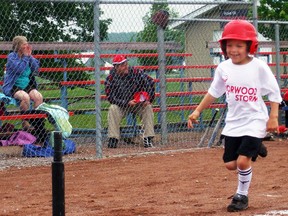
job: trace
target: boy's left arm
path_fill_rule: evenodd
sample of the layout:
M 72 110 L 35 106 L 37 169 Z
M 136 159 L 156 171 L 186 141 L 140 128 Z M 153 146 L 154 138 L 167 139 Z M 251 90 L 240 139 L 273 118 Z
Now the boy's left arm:
M 266 131 L 270 132 L 279 133 L 279 128 L 278 117 L 279 107 L 279 103 L 274 102 L 270 102 L 270 113 L 269 118 L 266 125 Z

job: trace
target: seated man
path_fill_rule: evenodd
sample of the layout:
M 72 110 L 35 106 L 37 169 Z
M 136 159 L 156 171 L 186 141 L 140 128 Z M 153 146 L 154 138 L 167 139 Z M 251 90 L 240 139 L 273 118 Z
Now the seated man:
M 112 63 L 114 67 L 106 79 L 105 84 L 105 90 L 108 100 L 111 104 L 108 113 L 108 135 L 109 139 L 108 148 L 117 148 L 117 144 L 120 137 L 120 125 L 121 121 L 127 114 L 131 113 L 139 115 L 143 124 L 144 130 L 144 137 L 143 139 L 145 148 L 153 147 L 152 139 L 155 136 L 154 131 L 154 114 L 152 108 L 152 103 L 155 97 L 155 86 L 152 78 L 141 71 L 129 66 L 126 58 L 121 55 L 116 55 L 114 58 Z

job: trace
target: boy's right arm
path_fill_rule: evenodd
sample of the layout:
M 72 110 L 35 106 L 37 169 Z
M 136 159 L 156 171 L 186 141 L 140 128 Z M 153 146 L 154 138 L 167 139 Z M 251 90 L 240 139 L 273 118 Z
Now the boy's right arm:
M 203 99 L 194 111 L 189 115 L 187 125 L 188 123 L 188 128 L 193 128 L 193 123 L 199 124 L 197 123 L 199 123 L 197 119 L 199 118 L 201 112 L 205 109 L 211 104 L 215 101 L 216 98 L 211 95 L 208 92 L 204 97 Z

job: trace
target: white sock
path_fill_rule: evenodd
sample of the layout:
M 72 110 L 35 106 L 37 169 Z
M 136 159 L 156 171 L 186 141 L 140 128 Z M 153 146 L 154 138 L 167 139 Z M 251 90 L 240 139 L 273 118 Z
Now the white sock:
M 252 177 L 252 169 L 251 167 L 246 170 L 240 170 L 238 167 L 238 184 L 237 193 L 243 195 L 247 196 L 251 181 Z

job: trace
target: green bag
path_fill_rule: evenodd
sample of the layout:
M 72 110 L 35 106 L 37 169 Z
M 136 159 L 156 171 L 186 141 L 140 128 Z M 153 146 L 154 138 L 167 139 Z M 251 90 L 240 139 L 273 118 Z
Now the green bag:
M 71 135 L 72 131 L 72 126 L 69 121 L 69 114 L 67 110 L 62 107 L 58 105 L 50 105 L 45 103 L 41 103 L 36 109 L 36 110 L 40 110 L 45 111 L 48 113 L 49 113 L 48 119 L 50 123 L 54 125 L 56 129 L 57 130 L 62 132 L 62 137 L 65 139 L 69 137 Z

